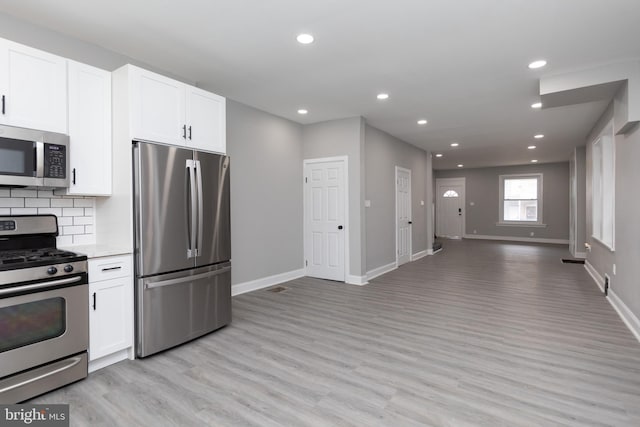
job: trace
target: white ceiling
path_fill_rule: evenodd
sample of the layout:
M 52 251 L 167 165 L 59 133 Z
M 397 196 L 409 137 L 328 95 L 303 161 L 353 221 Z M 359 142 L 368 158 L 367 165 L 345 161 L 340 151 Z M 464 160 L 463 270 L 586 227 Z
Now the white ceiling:
M 528 163 L 534 157 L 541 162 L 566 161 L 573 147 L 584 143 L 585 136 L 608 103 L 604 101 L 532 111 L 529 105 L 537 100 L 538 77 L 640 56 L 640 0 L 385 0 L 118 0 L 98 1 L 76 0 L 24 0 L 0 3 L 0 11 L 32 23 L 105 47 L 181 76 L 222 95 L 304 124 L 362 114 L 368 123 L 416 146 L 445 154 L 433 162 L 436 169 L 451 168 L 461 162 L 470 167 Z M 310 31 L 316 38 L 315 44 L 304 46 L 295 41 L 296 34 Z M 527 63 L 544 57 L 550 64 L 542 70 L 528 70 Z M 383 91 L 390 94 L 388 101 L 377 101 L 376 94 Z M 295 112 L 303 106 L 310 113 L 302 118 Z M 428 118 L 429 125 L 417 126 L 417 119 Z M 534 142 L 539 147 L 533 153 L 525 148 Z M 537 132 L 547 135 L 543 140 L 532 140 Z M 456 150 L 448 146 L 454 140 L 461 144 Z

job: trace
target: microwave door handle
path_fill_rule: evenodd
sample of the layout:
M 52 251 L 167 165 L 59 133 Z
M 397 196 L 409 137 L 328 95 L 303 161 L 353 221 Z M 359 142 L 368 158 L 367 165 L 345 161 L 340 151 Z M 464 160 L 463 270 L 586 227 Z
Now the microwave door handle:
M 39 141 L 37 141 L 36 143 L 35 141 L 36 147 L 36 177 L 40 178 L 44 177 L 44 143 Z
M 196 256 L 202 255 L 203 237 L 203 199 L 202 172 L 200 160 L 196 160 L 197 184 L 197 193 L 198 216 L 198 230 L 196 252 Z
M 187 258 L 191 258 L 195 256 L 196 227 L 196 209 L 195 205 L 196 201 L 195 174 L 195 168 L 194 161 L 190 159 L 186 159 L 186 166 L 189 182 L 189 208 L 190 212 L 189 231 L 189 245 L 187 249 Z

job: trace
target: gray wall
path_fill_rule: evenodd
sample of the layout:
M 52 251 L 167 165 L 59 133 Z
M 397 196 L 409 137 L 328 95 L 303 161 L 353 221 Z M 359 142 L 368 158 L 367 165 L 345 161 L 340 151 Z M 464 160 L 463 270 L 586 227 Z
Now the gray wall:
M 173 78 L 191 84 L 195 83 L 187 79 L 162 70 L 138 60 L 115 52 L 94 44 L 44 28 L 40 27 L 0 12 L 0 37 L 71 59 L 106 70 L 112 71 L 126 64 L 133 64 L 149 70 L 154 71 Z
M 586 169 L 587 203 L 586 225 L 587 239 L 591 246 L 591 251 L 587 253 L 587 260 L 601 276 L 608 274 L 611 279 L 610 288 L 633 313 L 636 317 L 640 318 L 640 260 L 640 202 L 637 196 L 640 179 L 640 169 L 637 164 L 640 157 L 640 127 L 637 126 L 625 135 L 615 135 L 615 252 L 611 251 L 592 237 L 591 187 L 592 171 L 591 165 L 592 159 L 591 143 L 614 116 L 614 104 L 612 103 L 599 120 L 587 139 Z M 616 274 L 612 273 L 614 264 L 616 268 Z M 615 118 L 619 117 L 620 113 L 615 113 Z
M 530 238 L 530 232 L 535 232 L 534 238 L 569 240 L 569 162 L 546 164 L 451 170 L 440 170 L 435 173 L 436 179 L 441 178 L 466 177 L 466 235 L 474 234 L 493 236 L 525 238 Z M 534 227 L 496 226 L 499 219 L 499 176 L 510 174 L 529 174 L 532 173 L 543 173 L 543 222 L 548 226 L 544 228 Z M 472 201 L 475 205 L 469 206 Z
M 227 146 L 231 161 L 232 258 L 234 266 L 233 283 L 235 284 L 303 268 L 303 240 L 302 147 L 301 143 L 302 129 L 301 125 L 228 99 L 227 104 Z
M 364 120 L 360 117 L 349 118 L 324 122 L 304 126 L 302 134 L 303 146 L 303 159 L 309 159 L 342 156 L 348 156 L 349 192 L 349 247 L 350 263 L 349 274 L 356 276 L 365 276 L 365 255 L 366 245 L 364 211 L 365 182 L 364 177 Z
M 411 170 L 412 198 L 412 252 L 417 253 L 427 249 L 427 218 L 426 213 L 427 153 L 388 134 L 366 124 L 365 131 L 365 175 L 366 199 L 371 200 L 371 207 L 365 208 L 366 226 L 366 267 L 367 271 L 395 262 L 396 258 L 395 181 L 395 165 Z M 426 202 L 422 206 L 421 201 Z

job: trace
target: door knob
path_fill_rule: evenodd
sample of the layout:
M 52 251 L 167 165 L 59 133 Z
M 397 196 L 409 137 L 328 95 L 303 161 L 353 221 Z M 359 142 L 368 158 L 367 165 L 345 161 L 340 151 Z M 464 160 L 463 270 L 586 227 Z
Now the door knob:
M 343 228 L 342 224 L 341 226 L 340 224 L 338 227 L 339 230 L 342 230 Z

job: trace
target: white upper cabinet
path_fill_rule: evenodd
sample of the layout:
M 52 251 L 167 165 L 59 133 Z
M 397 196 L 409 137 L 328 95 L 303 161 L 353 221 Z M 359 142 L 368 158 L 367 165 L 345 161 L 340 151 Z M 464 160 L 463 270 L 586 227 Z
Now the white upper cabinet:
M 187 143 L 187 145 L 196 149 L 212 151 L 222 153 L 226 153 L 226 100 L 225 98 L 189 85 L 186 90 Z
M 128 65 L 129 90 L 131 113 L 131 134 L 134 139 L 138 139 L 191 147 L 202 150 L 224 153 L 226 149 L 226 102 L 225 98 L 152 72 Z
M 68 67 L 70 156 L 70 167 L 71 175 L 70 184 L 65 194 L 84 195 L 110 195 L 112 190 L 112 168 L 111 107 L 111 73 L 107 71 L 69 60 Z
M 0 94 L 1 98 L 0 123 L 9 125 L 63 133 L 67 134 L 67 62 L 64 58 L 6 40 L 0 39 Z
M 171 144 L 185 145 L 186 140 L 185 105 L 185 84 L 136 67 L 130 67 L 132 122 L 132 133 L 134 138 Z

